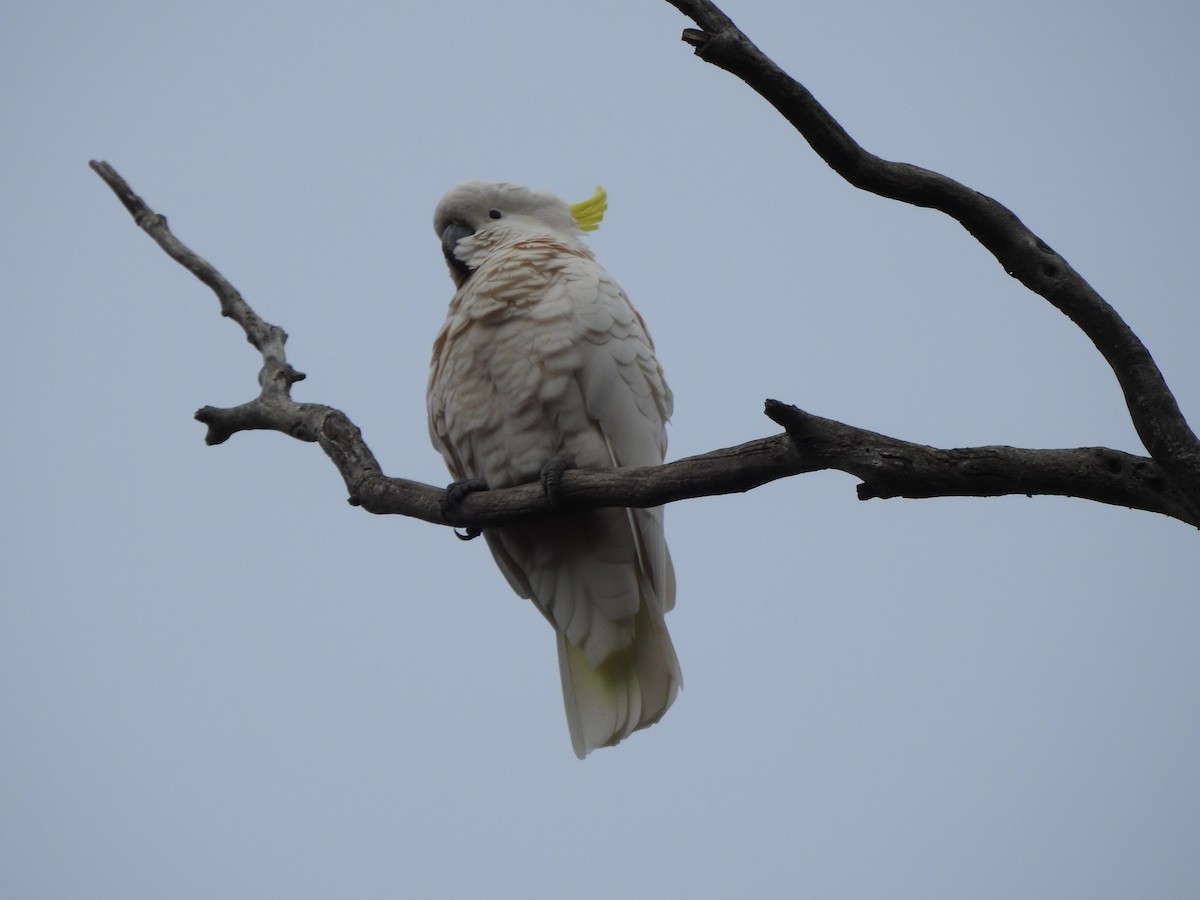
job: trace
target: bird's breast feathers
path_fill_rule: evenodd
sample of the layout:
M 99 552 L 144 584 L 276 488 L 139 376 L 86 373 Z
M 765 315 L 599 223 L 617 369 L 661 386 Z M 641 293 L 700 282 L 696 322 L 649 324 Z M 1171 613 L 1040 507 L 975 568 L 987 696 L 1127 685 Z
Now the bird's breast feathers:
M 429 388 L 431 433 L 456 477 L 483 477 L 494 487 L 533 480 L 548 458 L 563 452 L 578 466 L 648 465 L 660 462 L 665 448 L 664 426 L 672 402 L 643 323 L 619 287 L 578 243 L 570 245 L 550 239 L 525 239 L 486 255 L 457 292 L 435 342 Z

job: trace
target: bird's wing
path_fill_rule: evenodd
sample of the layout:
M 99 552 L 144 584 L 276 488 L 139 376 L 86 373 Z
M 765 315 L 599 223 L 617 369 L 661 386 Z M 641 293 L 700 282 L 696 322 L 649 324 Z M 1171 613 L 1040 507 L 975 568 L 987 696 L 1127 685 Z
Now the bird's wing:
M 580 343 L 583 356 L 579 376 L 586 412 L 602 433 L 614 466 L 649 466 L 662 464 L 666 448 L 665 424 L 672 411 L 673 398 L 656 357 L 653 345 L 642 319 L 619 286 L 596 264 L 591 262 L 596 284 L 577 291 L 576 306 L 583 327 Z M 629 517 L 637 539 L 639 557 L 665 612 L 673 607 L 675 593 L 674 572 L 663 534 L 663 510 L 659 508 L 629 510 Z

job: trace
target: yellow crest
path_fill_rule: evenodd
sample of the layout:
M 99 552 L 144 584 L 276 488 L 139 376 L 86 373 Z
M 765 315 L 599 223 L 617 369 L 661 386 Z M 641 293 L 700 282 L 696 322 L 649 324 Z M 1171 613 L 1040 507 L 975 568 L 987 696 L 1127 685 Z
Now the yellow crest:
M 607 195 L 602 187 L 597 186 L 593 195 L 586 200 L 578 202 L 569 206 L 572 217 L 581 231 L 588 232 L 597 230 L 604 213 L 607 208 Z

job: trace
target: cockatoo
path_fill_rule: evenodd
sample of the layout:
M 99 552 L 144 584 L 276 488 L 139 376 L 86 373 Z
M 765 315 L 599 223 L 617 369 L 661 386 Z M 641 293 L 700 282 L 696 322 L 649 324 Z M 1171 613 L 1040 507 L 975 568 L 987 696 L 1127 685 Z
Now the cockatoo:
M 434 344 L 427 398 L 431 438 L 455 479 L 496 488 L 531 482 L 564 465 L 579 467 L 648 466 L 663 462 L 672 396 L 639 313 L 581 240 L 581 232 L 595 230 L 608 204 L 601 188 L 588 200 L 571 206 L 553 195 L 515 184 L 467 181 L 451 189 L 438 204 L 433 222 L 457 290 Z M 531 599 L 555 629 L 566 716 L 574 751 L 580 759 L 660 720 L 682 686 L 681 670 L 663 618 L 674 605 L 675 578 L 664 536 L 662 509 L 596 509 L 483 530 L 496 563 L 517 595 Z

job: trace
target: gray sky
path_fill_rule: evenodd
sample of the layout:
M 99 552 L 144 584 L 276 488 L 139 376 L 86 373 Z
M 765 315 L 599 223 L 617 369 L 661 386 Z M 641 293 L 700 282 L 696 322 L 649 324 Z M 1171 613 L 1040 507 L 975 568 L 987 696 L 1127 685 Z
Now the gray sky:
M 852 478 L 829 472 L 669 508 L 666 527 L 679 575 L 679 604 L 669 620 L 687 686 L 662 724 L 577 762 L 565 729 L 552 633 L 531 605 L 512 596 L 481 542 L 461 544 L 447 530 L 349 508 L 338 475 L 317 447 L 258 432 L 209 449 L 192 411 L 251 398 L 259 361 L 208 291 L 143 236 L 86 163 L 105 158 L 268 318 L 290 331 L 290 361 L 309 376 L 294 395 L 345 409 L 391 474 L 441 484 L 448 478 L 424 431 L 428 351 L 452 290 L 430 222 L 440 194 L 465 177 L 520 181 L 578 200 L 605 184 L 611 212 L 589 243 L 646 317 L 676 397 L 671 459 L 774 433 L 760 409 L 765 396 L 901 438 L 939 445 L 1108 446 L 1140 453 L 1111 371 L 1069 321 L 1011 279 L 951 220 L 857 192 L 834 176 L 768 106 L 733 78 L 699 62 L 677 37 L 690 24 L 663 0 L 296 4 L 12 3 L 1 15 L 3 367 L 9 433 L 2 446 L 5 593 L 0 611 L 0 896 L 16 898 L 633 897 L 1191 897 L 1200 894 L 1200 546 L 1192 528 L 1149 514 L 1054 498 L 856 502 Z M 1147 343 L 1194 424 L 1200 415 L 1196 238 L 1200 6 L 1194 3 L 796 3 L 792 0 L 728 0 L 725 10 L 874 152 L 942 171 L 1004 202 L 1091 281 Z

